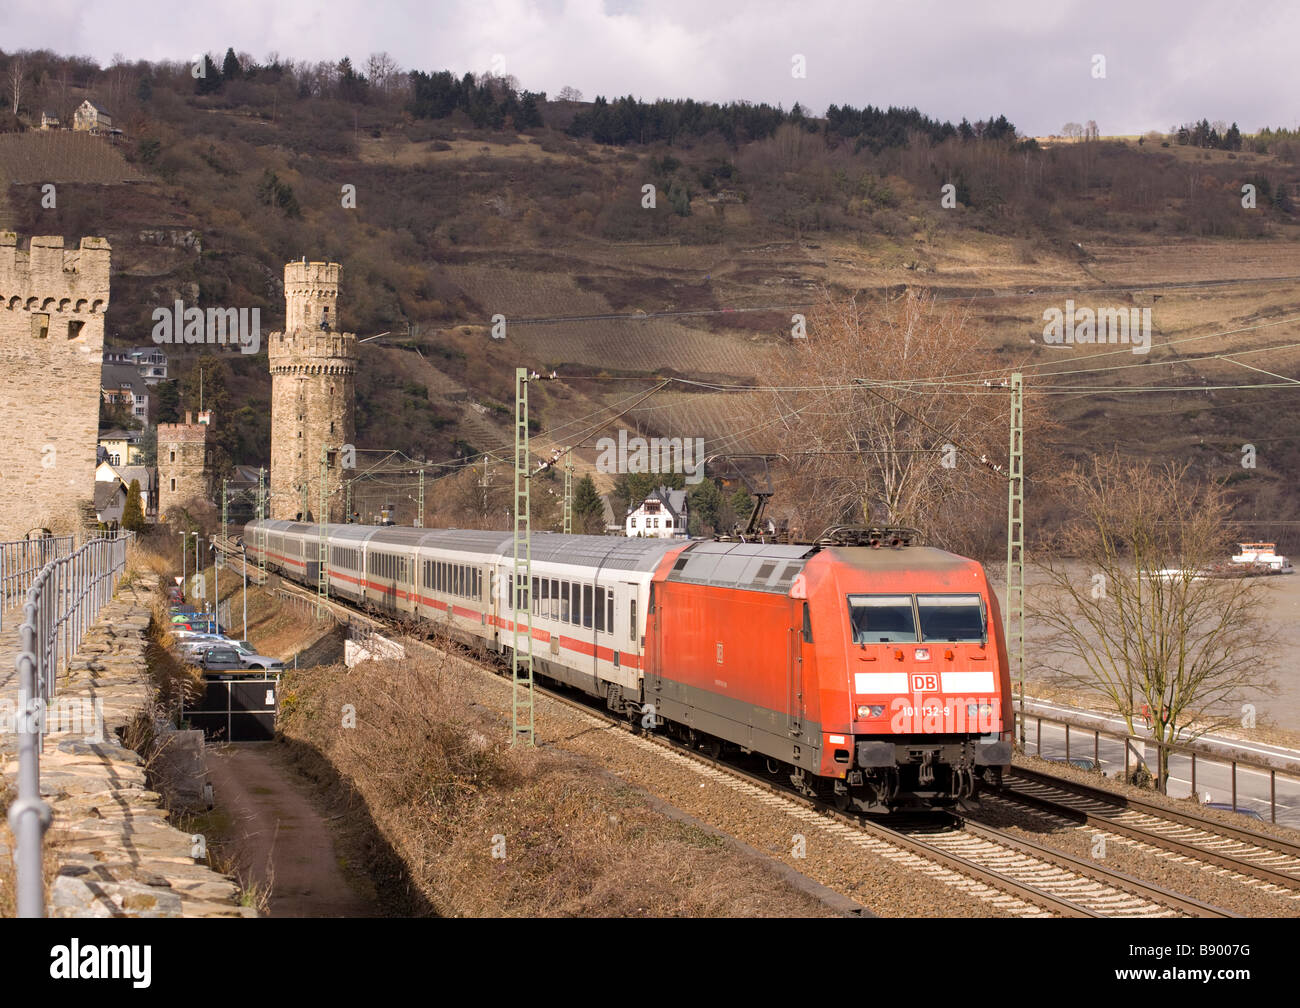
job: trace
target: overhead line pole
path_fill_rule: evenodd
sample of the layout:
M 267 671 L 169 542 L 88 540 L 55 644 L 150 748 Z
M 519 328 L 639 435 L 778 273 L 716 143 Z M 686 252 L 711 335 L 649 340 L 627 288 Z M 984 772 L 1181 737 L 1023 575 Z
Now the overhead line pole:
M 534 720 L 531 576 L 530 477 L 528 414 L 528 371 L 524 368 L 516 368 L 516 385 L 513 565 L 508 588 L 511 598 L 513 644 L 512 649 L 512 744 L 524 743 L 535 746 L 535 724 Z M 525 652 L 521 655 L 521 636 Z
M 1009 661 L 1015 666 L 1018 688 L 1019 726 L 1019 742 L 1022 750 L 1025 744 L 1024 629 L 1024 555 L 1023 416 L 1024 403 L 1023 374 L 1015 371 L 1011 376 L 1010 393 L 1008 511 L 1007 534 L 1007 578 L 1005 628 Z
M 323 618 L 327 615 L 328 591 L 328 544 L 327 531 L 328 509 L 328 448 L 322 445 L 320 469 L 320 499 L 318 517 L 318 600 L 317 612 L 318 618 Z
M 572 448 L 565 448 L 566 462 L 564 475 L 563 534 L 568 535 L 572 534 L 573 493 L 573 465 Z

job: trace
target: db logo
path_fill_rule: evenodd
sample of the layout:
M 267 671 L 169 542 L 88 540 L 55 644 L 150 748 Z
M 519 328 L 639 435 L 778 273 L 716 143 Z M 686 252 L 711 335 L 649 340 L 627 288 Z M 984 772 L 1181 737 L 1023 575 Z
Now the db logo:
M 938 676 L 935 674 L 911 674 L 911 684 L 913 692 L 937 692 L 939 687 L 938 682 Z

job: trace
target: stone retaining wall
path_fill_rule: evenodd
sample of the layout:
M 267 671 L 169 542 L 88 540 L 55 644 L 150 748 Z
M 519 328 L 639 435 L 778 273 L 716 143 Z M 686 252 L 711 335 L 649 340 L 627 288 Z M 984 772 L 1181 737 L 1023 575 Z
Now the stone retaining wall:
M 157 577 L 137 576 L 132 586 L 124 583 L 87 636 L 66 677 L 60 679 L 41 762 L 41 794 L 52 807 L 54 819 L 45 841 L 57 860 L 58 873 L 47 894 L 50 917 L 171 917 L 256 916 L 255 910 L 237 905 L 238 889 L 233 880 L 212 870 L 196 853 L 190 835 L 171 826 L 160 795 L 149 788 L 143 758 L 120 743 L 117 732 L 154 704 L 156 690 L 146 662 L 147 632 Z M 0 734 L 0 768 L 11 782 L 17 781 L 16 738 Z M 8 621 L 0 651 L 0 668 L 12 669 L 17 649 L 17 620 Z M 16 675 L 0 680 L 0 693 L 7 699 L 17 698 Z M 93 712 L 102 712 L 103 732 L 95 732 Z

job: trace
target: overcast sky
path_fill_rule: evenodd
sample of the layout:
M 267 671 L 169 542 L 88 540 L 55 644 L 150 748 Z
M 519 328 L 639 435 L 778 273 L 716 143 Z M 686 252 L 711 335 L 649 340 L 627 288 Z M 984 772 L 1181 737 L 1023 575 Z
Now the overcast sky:
M 554 95 L 565 85 L 577 87 L 588 100 L 599 94 L 803 104 L 820 115 L 828 104 L 910 105 L 940 119 L 978 119 L 1004 113 L 1026 135 L 1058 133 L 1065 122 L 1095 120 L 1103 134 L 1132 134 L 1202 117 L 1238 122 L 1243 130 L 1300 123 L 1300 5 L 1293 0 L 1250 2 L 1191 0 L 1005 0 L 991 3 L 924 0 L 897 3 L 803 0 L 721 3 L 705 0 L 377 0 L 359 4 L 342 0 L 0 0 L 0 48 L 41 48 L 92 57 L 105 66 L 119 53 L 129 60 L 188 60 L 193 52 L 211 52 L 218 61 L 228 45 L 260 59 L 275 51 L 283 58 L 334 61 L 347 54 L 358 65 L 372 52 L 387 50 L 404 69 L 479 71 L 502 67 L 525 87 Z M 796 55 L 805 58 L 806 77 L 792 76 Z M 1104 57 L 1104 77 L 1094 76 L 1095 56 Z

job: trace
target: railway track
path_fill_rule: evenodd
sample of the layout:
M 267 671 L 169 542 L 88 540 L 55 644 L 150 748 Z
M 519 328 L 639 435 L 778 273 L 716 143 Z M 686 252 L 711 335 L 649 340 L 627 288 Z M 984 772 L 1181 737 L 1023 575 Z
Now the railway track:
M 1240 880 L 1300 900 L 1300 846 L 1247 828 L 1226 824 L 1192 813 L 1172 809 L 1016 766 L 992 799 L 1050 814 L 1074 825 L 1090 827 L 1178 859 L 1214 867 Z
M 601 726 L 625 729 L 629 742 L 679 762 L 688 763 L 717 783 L 769 805 L 780 804 L 804 821 L 830 831 L 856 846 L 964 890 L 974 890 L 986 901 L 1014 916 L 1111 917 L 1234 917 L 1238 915 L 1066 853 L 956 815 L 941 814 L 924 821 L 895 826 L 845 812 L 748 769 L 692 749 L 666 737 L 642 733 L 629 721 L 560 691 L 537 686 L 546 696 Z M 331 600 L 326 605 L 338 618 L 360 622 L 380 630 L 403 630 L 383 618 L 365 614 L 349 605 Z M 317 595 L 292 582 L 282 580 L 283 590 L 314 601 Z M 238 558 L 239 551 L 227 542 L 218 547 Z

